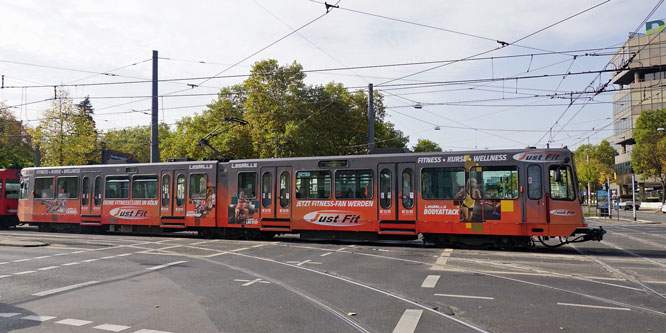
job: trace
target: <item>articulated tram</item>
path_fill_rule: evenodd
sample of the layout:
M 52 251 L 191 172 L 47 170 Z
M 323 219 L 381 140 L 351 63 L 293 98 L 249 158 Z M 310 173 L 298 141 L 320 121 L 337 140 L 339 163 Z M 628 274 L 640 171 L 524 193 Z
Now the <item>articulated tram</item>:
M 219 161 L 187 161 L 163 163 L 27 168 L 22 170 L 18 216 L 22 222 L 38 226 L 40 230 L 87 230 L 133 232 L 196 231 L 207 237 L 271 237 L 277 234 L 296 233 L 304 238 L 375 240 L 380 239 L 417 239 L 420 235 L 424 241 L 440 244 L 487 244 L 505 246 L 523 246 L 532 244 L 532 238 L 545 239 L 560 236 L 561 243 L 602 239 L 604 230 L 587 228 L 582 213 L 572 155 L 568 149 L 528 149 L 523 150 L 479 151 L 435 153 L 412 153 Z

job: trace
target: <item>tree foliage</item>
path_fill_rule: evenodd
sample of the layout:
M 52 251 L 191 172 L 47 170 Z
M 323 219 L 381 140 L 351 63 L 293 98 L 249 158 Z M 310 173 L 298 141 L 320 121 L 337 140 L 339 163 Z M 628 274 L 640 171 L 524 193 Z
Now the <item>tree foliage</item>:
M 33 133 L 33 143 L 39 144 L 41 155 L 41 162 L 43 166 L 67 165 L 82 165 L 100 163 L 100 148 L 95 124 L 89 116 L 88 109 L 84 107 L 75 107 L 71 98 L 66 90 L 58 89 L 57 94 L 58 98 L 53 101 L 51 107 L 44 112 L 42 120 Z
M 0 169 L 7 168 L 21 168 L 33 165 L 33 159 L 34 151 L 31 144 L 31 137 L 27 128 L 19 121 L 15 117 L 3 103 L 0 103 Z
M 598 145 L 582 145 L 574 152 L 574 156 L 576 167 L 576 173 L 581 187 L 585 188 L 589 183 L 592 191 L 600 188 L 601 184 L 605 183 L 608 178 L 613 178 L 614 171 L 613 167 L 614 163 L 614 158 L 618 153 L 605 139 Z
M 124 152 L 132 155 L 137 162 L 146 163 L 150 162 L 151 136 L 151 125 L 146 125 L 114 130 L 104 131 L 102 138 L 102 149 L 114 150 Z M 158 127 L 158 137 L 160 141 L 160 161 L 166 161 L 170 156 L 168 155 L 169 147 L 164 143 L 169 142 L 168 138 L 173 134 L 166 123 L 160 123 Z
M 442 148 L 436 143 L 433 141 L 426 139 L 418 139 L 418 143 L 414 146 L 412 150 L 415 152 L 442 152 Z
M 360 154 L 367 152 L 367 95 L 362 91 L 351 92 L 338 83 L 333 82 L 323 85 L 308 85 L 304 83 L 305 75 L 300 64 L 294 63 L 281 67 L 276 60 L 266 60 L 255 63 L 249 76 L 243 83 L 224 88 L 219 92 L 217 100 L 213 101 L 202 114 L 184 118 L 177 123 L 177 129 L 167 144 L 169 156 L 185 156 L 197 159 L 216 156 L 207 148 L 203 148 L 199 143 L 201 139 L 207 139 L 210 145 L 227 156 L 238 158 L 267 158 L 275 156 L 276 138 L 280 157 Z M 409 139 L 385 120 L 385 111 L 382 96 L 377 93 L 373 96 L 375 109 L 375 135 L 376 147 L 404 147 Z M 243 119 L 248 123 L 244 126 L 224 120 L 231 118 Z
M 661 183 L 662 191 L 666 190 L 666 110 L 652 110 L 648 111 L 643 111 L 637 120 L 633 135 L 636 142 L 632 152 L 632 160 L 631 165 L 635 172 L 643 175 L 643 178 L 654 177 Z M 663 199 L 666 200 L 666 195 Z

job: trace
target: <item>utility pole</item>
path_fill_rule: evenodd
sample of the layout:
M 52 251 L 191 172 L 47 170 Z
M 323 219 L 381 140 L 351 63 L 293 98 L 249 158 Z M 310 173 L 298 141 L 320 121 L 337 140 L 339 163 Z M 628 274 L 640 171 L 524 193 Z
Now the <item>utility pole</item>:
M 278 131 L 274 129 L 273 128 L 272 132 L 275 133 L 275 158 L 278 158 Z
M 608 198 L 608 213 L 609 219 L 612 219 L 612 209 L 611 192 L 610 183 L 610 179 L 611 178 L 607 177 L 608 190 L 607 194 Z
M 374 114 L 373 91 L 373 85 L 371 82 L 368 86 L 368 148 L 370 154 L 374 149 Z
M 632 187 L 631 185 L 632 191 L 632 203 L 633 217 L 633 221 L 635 221 L 637 220 L 636 213 L 636 206 L 635 187 L 635 175 L 632 167 L 631 172 L 632 170 Z
M 153 64 L 152 87 L 152 95 L 151 130 L 151 155 L 150 162 L 153 163 L 159 162 L 159 152 L 158 129 L 158 51 L 153 50 L 152 57 Z

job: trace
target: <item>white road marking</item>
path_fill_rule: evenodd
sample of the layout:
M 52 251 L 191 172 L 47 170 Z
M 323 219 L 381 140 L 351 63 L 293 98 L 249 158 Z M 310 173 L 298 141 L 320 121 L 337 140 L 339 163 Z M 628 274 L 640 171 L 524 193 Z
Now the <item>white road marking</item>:
M 50 320 L 55 318 L 57 317 L 51 316 L 46 316 L 33 315 L 29 316 L 23 317 L 21 319 L 36 321 L 42 322 Z
M 142 329 L 135 332 L 133 333 L 169 333 L 171 332 L 155 330 L 147 329 Z
M 628 308 L 616 307 L 599 306 L 591 305 L 577 304 L 567 303 L 562 303 L 558 302 L 557 304 L 559 305 L 568 306 L 578 307 L 593 308 L 601 309 L 616 310 L 626 311 L 630 311 L 632 310 Z
M 161 265 L 150 267 L 146 269 L 150 270 L 155 270 L 164 268 L 175 265 L 183 263 L 185 263 L 188 261 L 175 261 L 177 262 L 173 262 Z
M 132 255 L 132 253 L 126 253 L 122 254 L 116 256 L 118 257 L 123 257 Z
M 42 259 L 52 257 L 49 255 L 45 255 L 47 256 L 42 256 L 36 257 L 33 259 Z
M 59 253 L 57 254 L 53 255 L 55 256 L 61 256 L 69 254 L 70 253 Z
M 0 265 L 3 265 L 9 263 L 7 262 L 0 262 Z
M 322 257 L 327 256 L 331 254 L 332 254 L 332 252 L 328 252 L 320 255 Z
M 423 288 L 434 288 L 436 285 L 440 277 L 440 275 L 428 275 L 423 282 L 421 286 Z
M 311 261 L 312 260 L 305 260 L 301 262 L 295 265 L 300 266 Z
M 239 248 L 231 250 L 231 252 L 236 252 L 251 249 L 247 247 L 243 247 L 245 248 Z
M 411 333 L 415 331 L 421 316 L 424 310 L 410 309 L 406 309 L 397 324 L 392 333 Z
M 479 299 L 490 300 L 494 300 L 494 297 L 477 296 L 463 295 L 446 294 L 442 294 L 436 293 L 435 296 L 451 297 L 462 298 Z
M 249 246 L 252 248 L 256 248 L 261 247 L 266 245 L 264 244 L 256 244 L 258 245 Z
M 36 270 L 43 271 L 57 268 L 60 266 L 50 266 L 46 267 L 39 268 Z
M 77 254 L 87 252 L 85 251 L 77 251 L 73 252 L 70 252 L 70 254 Z
M 21 275 L 33 273 L 37 272 L 35 271 L 29 270 L 31 271 L 26 271 L 15 273 L 13 274 L 16 275 Z
M 453 250 L 454 249 L 445 249 L 438 258 L 435 263 L 435 265 L 431 266 L 430 270 L 434 270 L 441 271 L 446 269 L 443 267 L 442 266 L 446 265 L 447 261 L 451 254 Z
M 96 284 L 101 282 L 98 281 L 88 281 L 90 282 L 86 282 L 78 284 L 68 286 L 54 289 L 40 292 L 31 295 L 34 296 L 45 296 L 53 294 L 60 292 L 78 288 L 86 286 Z
M 61 265 L 63 266 L 68 266 L 80 264 L 82 262 L 70 262 L 72 263 L 67 263 Z
M 30 258 L 26 258 L 28 259 L 22 259 L 11 261 L 15 263 L 22 262 L 28 261 L 33 259 Z
M 243 279 L 234 279 L 234 281 L 239 282 L 247 282 L 251 280 Z
M 390 250 L 384 249 L 378 249 L 379 252 L 390 252 Z
M 257 278 L 257 279 L 252 280 L 241 285 L 242 286 L 249 286 L 255 283 L 260 281 L 262 279 Z
M 108 259 L 116 257 L 117 256 L 107 256 L 99 258 L 100 259 Z
M 103 324 L 93 327 L 96 329 L 104 330 L 106 331 L 119 332 L 131 328 L 128 326 L 117 325 L 109 324 Z
M 85 260 L 81 261 L 84 263 L 95 262 L 93 261 L 97 261 L 100 259 L 94 258 Z
M 0 317 L 5 318 L 13 317 L 22 314 L 20 313 L 0 313 Z
M 0 278 L 3 278 L 11 276 L 12 275 L 0 275 Z
M 85 325 L 92 323 L 92 321 L 81 320 L 75 319 L 65 319 L 54 323 L 59 324 L 74 326 L 78 326 L 77 327 Z

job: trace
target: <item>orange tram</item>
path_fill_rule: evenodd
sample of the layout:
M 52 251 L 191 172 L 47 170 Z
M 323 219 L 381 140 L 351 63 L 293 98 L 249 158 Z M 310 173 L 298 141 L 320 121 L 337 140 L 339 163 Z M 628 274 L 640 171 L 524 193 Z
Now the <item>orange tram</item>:
M 550 246 L 556 238 L 557 246 L 568 243 L 602 239 L 605 230 L 586 227 L 584 221 L 571 152 L 566 149 L 528 149 L 521 150 L 380 154 L 345 156 L 216 161 L 182 161 L 163 163 L 26 168 L 21 171 L 18 216 L 21 222 L 36 225 L 43 231 L 55 230 L 122 232 L 198 231 L 204 237 L 270 238 L 277 234 L 295 233 L 302 238 L 367 240 L 388 239 L 419 239 L 440 245 L 454 244 L 511 246 L 530 246 L 535 238 Z
M 4 229 L 16 225 L 20 222 L 17 217 L 17 210 L 19 194 L 19 190 L 20 182 L 19 184 L 20 170 L 10 169 L 0 169 L 0 229 Z

